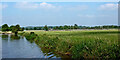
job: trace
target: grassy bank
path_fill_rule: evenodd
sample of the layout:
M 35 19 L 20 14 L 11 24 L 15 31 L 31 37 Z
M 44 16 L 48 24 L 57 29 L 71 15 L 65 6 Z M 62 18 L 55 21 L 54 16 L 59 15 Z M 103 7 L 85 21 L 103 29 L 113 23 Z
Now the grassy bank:
M 72 57 L 73 58 L 115 58 L 120 57 L 120 52 L 118 42 L 118 30 L 94 30 L 88 31 L 90 30 L 85 31 L 87 30 L 83 30 L 81 31 L 33 31 L 31 32 L 35 32 L 35 34 L 30 34 L 31 31 L 26 31 L 26 32 L 21 35 L 26 36 L 27 39 L 31 41 L 35 41 L 38 46 L 43 47 L 46 49 L 53 49 L 51 50 L 59 54 L 64 54 Z
M 1 35 L 2 31 L 0 31 L 0 33 Z

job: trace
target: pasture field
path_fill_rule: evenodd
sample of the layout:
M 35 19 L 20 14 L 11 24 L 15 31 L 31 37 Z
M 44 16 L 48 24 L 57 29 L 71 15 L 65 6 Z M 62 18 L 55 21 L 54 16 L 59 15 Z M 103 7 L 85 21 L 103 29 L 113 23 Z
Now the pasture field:
M 116 58 L 120 57 L 119 43 L 118 40 L 119 40 L 118 37 L 119 31 L 116 29 L 112 29 L 114 30 L 89 30 L 73 31 L 26 31 L 23 33 L 21 33 L 22 35 L 26 37 L 26 39 L 30 41 L 34 41 L 37 45 L 46 49 L 52 49 L 53 52 L 57 52 L 56 53 L 70 56 L 72 58 Z M 30 32 L 34 32 L 36 34 L 30 34 Z

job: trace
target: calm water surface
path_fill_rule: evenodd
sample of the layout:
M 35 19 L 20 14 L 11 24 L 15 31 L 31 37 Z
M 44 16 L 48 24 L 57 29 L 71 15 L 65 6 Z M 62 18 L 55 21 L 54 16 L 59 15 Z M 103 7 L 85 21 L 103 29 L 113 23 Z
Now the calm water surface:
M 25 39 L 27 38 L 20 36 L 5 35 L 2 35 L 2 57 L 5 58 L 61 58 L 58 56 L 56 57 L 53 53 L 49 52 L 48 54 L 48 52 L 46 53 L 45 51 L 43 52 L 40 47 L 35 44 L 34 42 L 32 43 Z

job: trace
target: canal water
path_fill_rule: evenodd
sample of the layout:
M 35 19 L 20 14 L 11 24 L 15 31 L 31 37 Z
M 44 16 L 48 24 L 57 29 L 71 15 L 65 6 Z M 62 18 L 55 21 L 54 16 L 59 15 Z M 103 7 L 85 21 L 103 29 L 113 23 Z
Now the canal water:
M 37 45 L 35 44 L 37 43 L 32 42 L 32 43 L 28 41 L 25 37 L 19 36 L 13 36 L 9 34 L 10 35 L 4 35 L 0 36 L 2 37 L 2 58 L 4 58 L 62 58 L 58 56 L 56 57 L 56 55 L 55 55 L 51 52 L 47 53 L 49 52 L 46 53 L 45 51 L 43 52 L 41 48 Z

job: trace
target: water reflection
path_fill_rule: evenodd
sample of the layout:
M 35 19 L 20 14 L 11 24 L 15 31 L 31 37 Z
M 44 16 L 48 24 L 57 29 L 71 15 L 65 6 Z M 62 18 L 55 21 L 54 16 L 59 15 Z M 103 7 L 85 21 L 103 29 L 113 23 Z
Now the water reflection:
M 44 49 L 39 47 L 33 40 L 26 40 L 26 38 L 18 35 L 19 36 L 12 35 L 8 34 L 10 35 L 4 35 L 3 33 L 2 38 L 2 48 L 3 46 L 2 51 L 3 49 L 2 53 L 2 57 L 5 58 L 57 58 L 56 55 L 55 55 L 51 52 L 48 50 L 48 51 Z
M 11 40 L 20 40 L 20 36 L 16 35 L 12 35 L 10 36 Z
M 72 58 L 71 57 L 70 55 L 66 55 L 61 53 L 55 52 L 55 49 L 51 49 L 43 47 L 42 47 L 39 45 L 40 43 L 39 44 L 36 40 L 36 42 L 33 40 L 26 40 L 30 42 L 30 43 L 34 43 L 40 48 L 41 48 L 40 50 L 45 54 L 43 55 L 48 57 L 48 59 L 55 58 L 55 57 L 58 58 L 63 58 L 62 60 L 64 60 L 64 58 Z
M 8 40 L 8 35 L 4 34 L 3 36 L 2 34 L 2 40 Z
M 56 58 L 70 58 L 70 56 L 55 52 L 55 49 L 50 49 L 42 47 L 41 48 L 37 42 L 34 42 L 34 40 L 26 40 L 26 38 L 18 35 L 17 36 L 13 35 L 9 35 L 11 34 L 7 35 L 2 35 L 2 41 L 3 39 L 2 44 L 3 42 L 2 46 L 3 48 L 2 55 L 3 53 L 3 58 L 49 58 L 47 59 Z

